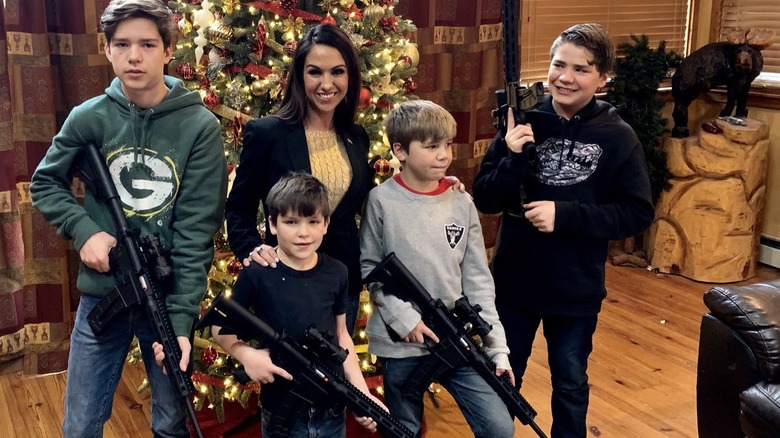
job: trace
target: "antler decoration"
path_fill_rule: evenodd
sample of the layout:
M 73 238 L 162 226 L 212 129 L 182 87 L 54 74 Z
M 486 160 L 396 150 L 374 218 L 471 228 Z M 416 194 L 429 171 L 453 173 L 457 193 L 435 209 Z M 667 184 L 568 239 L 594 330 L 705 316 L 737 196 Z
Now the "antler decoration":
M 751 29 L 747 30 L 739 28 L 735 28 L 726 34 L 726 40 L 731 43 L 737 45 L 746 44 L 758 50 L 762 50 L 772 45 L 775 41 L 776 34 L 774 30 L 768 29 Z

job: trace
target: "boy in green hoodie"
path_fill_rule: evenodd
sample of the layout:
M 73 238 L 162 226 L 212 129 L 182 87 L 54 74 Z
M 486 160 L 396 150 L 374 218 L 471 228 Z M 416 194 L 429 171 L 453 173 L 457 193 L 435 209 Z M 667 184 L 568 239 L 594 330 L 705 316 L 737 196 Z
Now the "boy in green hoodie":
M 105 52 L 117 76 L 103 95 L 90 99 L 72 110 L 34 174 L 30 189 L 34 205 L 65 239 L 72 239 L 81 259 L 77 285 L 82 294 L 72 332 L 65 399 L 64 437 L 101 437 L 104 423 L 110 418 L 114 391 L 120 379 L 127 350 L 134 336 L 138 337 L 152 392 L 152 430 L 155 436 L 188 436 L 185 407 L 167 377 L 155 363 L 151 345 L 155 341 L 152 326 L 141 306 L 127 309 L 115 317 L 98 336 L 93 332 L 86 318 L 97 303 L 114 288 L 114 279 L 110 272 L 108 252 L 116 243 L 113 224 L 107 208 L 89 192 L 82 207 L 72 195 L 70 177 L 75 158 L 86 144 L 95 143 L 104 155 L 131 227 L 140 230 L 140 236 L 158 232 L 161 240 L 170 246 L 174 281 L 166 294 L 167 309 L 182 352 L 181 369 L 187 368 L 191 351 L 190 335 L 206 286 L 207 273 L 213 257 L 212 237 L 221 224 L 226 190 L 226 170 L 219 122 L 203 105 L 198 94 L 187 90 L 180 80 L 163 75 L 164 67 L 171 59 L 174 29 L 170 11 L 163 0 L 111 0 L 101 18 L 101 27 L 106 37 Z

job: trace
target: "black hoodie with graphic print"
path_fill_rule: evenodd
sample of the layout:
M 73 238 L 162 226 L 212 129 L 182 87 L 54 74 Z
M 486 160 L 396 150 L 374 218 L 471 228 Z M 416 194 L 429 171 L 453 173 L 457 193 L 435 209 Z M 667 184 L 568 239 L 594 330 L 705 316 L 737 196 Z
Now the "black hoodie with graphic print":
M 497 300 L 515 307 L 545 314 L 582 316 L 598 314 L 606 293 L 604 280 L 608 241 L 629 237 L 645 229 L 651 224 L 654 214 L 649 181 L 642 146 L 632 128 L 621 119 L 614 106 L 594 98 L 571 119 L 567 120 L 555 113 L 549 96 L 539 108 L 526 114 L 533 128 L 536 148 L 526 148 L 519 154 L 508 150 L 502 132 L 498 134 L 487 151 L 473 185 L 475 205 L 484 213 L 503 213 L 491 267 L 495 281 Z M 521 215 L 521 186 L 525 191 L 527 201 L 555 201 L 554 232 L 542 233 Z

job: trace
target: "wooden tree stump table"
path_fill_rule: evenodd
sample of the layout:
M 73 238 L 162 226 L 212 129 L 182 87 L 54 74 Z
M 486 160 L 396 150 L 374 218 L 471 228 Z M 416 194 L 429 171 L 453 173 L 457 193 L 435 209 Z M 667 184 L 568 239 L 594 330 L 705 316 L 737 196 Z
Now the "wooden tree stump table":
M 685 138 L 666 138 L 664 143 L 669 168 L 672 175 L 671 188 L 662 194 L 657 205 L 655 218 L 649 233 L 649 256 L 651 264 L 662 272 L 679 274 L 697 281 L 722 283 L 741 281 L 754 276 L 758 255 L 758 244 L 765 205 L 766 181 L 769 156 L 769 125 L 760 121 L 746 118 L 747 126 L 737 126 L 718 119 L 715 123 L 722 132 L 712 133 L 701 131 L 699 135 Z

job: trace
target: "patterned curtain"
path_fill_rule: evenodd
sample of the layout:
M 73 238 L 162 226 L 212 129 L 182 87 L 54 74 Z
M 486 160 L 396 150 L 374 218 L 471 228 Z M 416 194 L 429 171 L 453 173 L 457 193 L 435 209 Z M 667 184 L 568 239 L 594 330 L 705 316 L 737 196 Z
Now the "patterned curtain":
M 2 230 L 0 237 L 0 374 L 15 371 L 38 374 L 62 371 L 67 367 L 68 339 L 78 299 L 75 282 L 78 258 L 70 245 L 55 234 L 54 230 L 31 206 L 29 195 L 30 178 L 70 109 L 87 99 L 103 92 L 110 79 L 110 68 L 102 50 L 102 36 L 97 33 L 97 20 L 109 0 L 6 0 L 0 7 L 0 47 L 7 47 L 7 51 L 0 51 L 0 226 Z
M 411 19 L 418 29 L 415 37 L 420 55 L 418 72 L 414 77 L 417 87 L 416 94 L 421 98 L 433 101 L 443 106 L 451 112 L 457 122 L 457 135 L 454 141 L 454 159 L 449 173 L 455 175 L 470 188 L 482 157 L 495 134 L 491 112 L 496 107 L 494 91 L 503 85 L 503 69 L 501 11 L 501 0 L 400 0 L 395 13 Z M 482 223 L 486 246 L 490 250 L 495 244 L 499 221 L 498 216 L 483 216 Z

